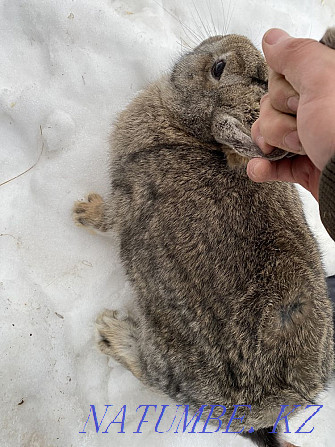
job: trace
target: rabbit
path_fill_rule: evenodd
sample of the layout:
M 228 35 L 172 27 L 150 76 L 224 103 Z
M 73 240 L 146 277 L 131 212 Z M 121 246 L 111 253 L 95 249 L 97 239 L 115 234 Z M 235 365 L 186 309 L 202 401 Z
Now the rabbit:
M 111 136 L 110 157 L 110 194 L 104 199 L 92 192 L 85 202 L 76 202 L 73 213 L 76 224 L 105 233 L 115 232 L 119 242 L 121 259 L 136 296 L 133 313 L 125 317 L 114 310 L 106 310 L 97 317 L 98 345 L 103 353 L 116 359 L 145 384 L 196 410 L 206 404 L 226 405 L 227 411 L 221 418 L 226 425 L 236 404 L 251 405 L 252 410 L 244 415 L 243 422 L 234 420 L 229 431 L 240 432 L 260 447 L 277 447 L 284 444 L 280 433 L 270 433 L 282 405 L 310 405 L 331 378 L 334 360 L 332 307 L 328 294 L 317 244 L 306 223 L 301 203 L 294 185 L 284 182 L 254 183 L 246 175 L 246 164 L 249 158 L 263 155 L 251 140 L 250 128 L 258 116 L 260 99 L 267 91 L 267 66 L 261 54 L 246 37 L 232 34 L 208 38 L 178 61 L 171 71 L 140 93 L 119 116 Z M 269 158 L 278 159 L 289 155 L 277 149 Z

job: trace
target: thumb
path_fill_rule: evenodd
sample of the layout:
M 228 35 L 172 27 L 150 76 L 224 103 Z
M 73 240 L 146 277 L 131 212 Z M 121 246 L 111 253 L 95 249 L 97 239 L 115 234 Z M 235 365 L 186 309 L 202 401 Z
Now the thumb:
M 262 44 L 265 57 L 267 62 L 272 69 L 278 73 L 282 74 L 298 93 L 301 93 L 302 89 L 312 81 L 313 84 L 321 79 L 322 68 L 319 63 L 327 64 L 328 58 L 333 59 L 333 51 L 324 45 L 315 40 L 311 39 L 293 38 L 283 30 L 274 28 L 269 30 L 264 36 Z

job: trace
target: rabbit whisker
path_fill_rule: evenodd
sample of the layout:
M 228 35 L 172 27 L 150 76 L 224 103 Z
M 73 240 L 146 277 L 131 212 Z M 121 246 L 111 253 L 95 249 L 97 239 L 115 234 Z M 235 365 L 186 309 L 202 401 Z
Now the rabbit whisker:
M 233 6 L 231 0 L 229 1 L 228 12 L 228 17 L 229 17 L 227 27 L 226 34 L 229 32 L 230 27 L 232 18 L 234 13 L 235 7 L 234 3 Z M 230 12 L 230 16 L 229 16 L 229 12 Z
M 192 29 L 184 23 L 182 22 L 180 18 L 179 18 L 156 0 L 152 0 L 169 15 L 180 24 L 187 38 L 191 41 L 194 46 L 198 45 L 204 39 L 200 36 Z M 186 32 L 188 31 L 193 37 L 189 37 L 191 36 Z
M 213 27 L 214 35 L 217 35 L 218 34 L 216 28 L 213 15 L 212 12 L 212 11 L 209 0 L 206 0 L 207 6 L 209 10 L 210 15 Z
M 203 40 L 207 40 L 205 39 L 211 36 L 211 32 L 210 31 L 206 26 L 204 21 L 201 17 L 201 15 L 194 1 L 195 0 L 192 0 L 192 3 L 195 10 L 202 26 L 205 33 L 204 38 Z

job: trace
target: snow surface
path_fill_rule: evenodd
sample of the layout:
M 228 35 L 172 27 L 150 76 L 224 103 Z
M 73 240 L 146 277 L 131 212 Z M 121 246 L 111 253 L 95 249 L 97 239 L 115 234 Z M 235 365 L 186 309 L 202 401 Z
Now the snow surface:
M 170 405 L 172 419 L 176 405 L 165 397 L 148 390 L 122 367 L 98 352 L 94 340 L 94 319 L 103 308 L 123 308 L 131 304 L 132 293 L 119 262 L 115 240 L 93 235 L 75 226 L 71 218 L 71 209 L 74 201 L 93 191 L 103 194 L 109 189 L 106 166 L 109 131 L 113 120 L 137 92 L 172 66 L 181 51 L 196 40 L 215 32 L 231 32 L 245 34 L 259 46 L 265 30 L 274 26 L 284 28 L 293 35 L 320 38 L 327 26 L 335 23 L 335 0 L 216 0 L 191 0 L 182 2 L 171 0 L 0 0 L 0 127 L 1 143 L 0 184 L 33 167 L 27 173 L 1 186 L 0 241 L 1 246 L 0 447 L 115 446 L 190 446 L 248 446 L 251 442 L 229 434 L 155 434 L 154 425 L 163 404 Z M 325 406 L 313 420 L 315 428 L 313 434 L 291 437 L 300 446 L 334 446 L 335 392 L 334 387 L 321 399 Z M 320 242 L 327 274 L 335 274 L 335 245 L 325 233 L 318 218 L 317 205 L 307 192 L 302 192 L 309 221 Z M 87 425 L 86 434 L 80 434 L 90 411 L 90 404 L 95 404 L 99 421 L 103 416 L 106 404 L 114 404 L 102 425 L 103 431 L 123 406 L 127 405 L 125 434 L 118 434 L 121 425 L 112 424 L 108 434 L 96 433 L 92 416 Z M 142 434 L 133 434 L 144 410 L 135 411 L 140 404 L 158 404 L 156 413 L 151 407 Z

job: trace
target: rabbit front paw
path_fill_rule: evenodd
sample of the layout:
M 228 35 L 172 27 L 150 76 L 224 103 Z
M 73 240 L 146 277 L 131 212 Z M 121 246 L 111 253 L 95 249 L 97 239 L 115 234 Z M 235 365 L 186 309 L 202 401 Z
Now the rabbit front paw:
M 87 198 L 87 202 L 79 201 L 75 202 L 73 210 L 73 218 L 74 222 L 78 225 L 105 232 L 109 229 L 106 222 L 105 209 L 105 205 L 103 200 L 101 196 L 94 193 L 90 193 Z

